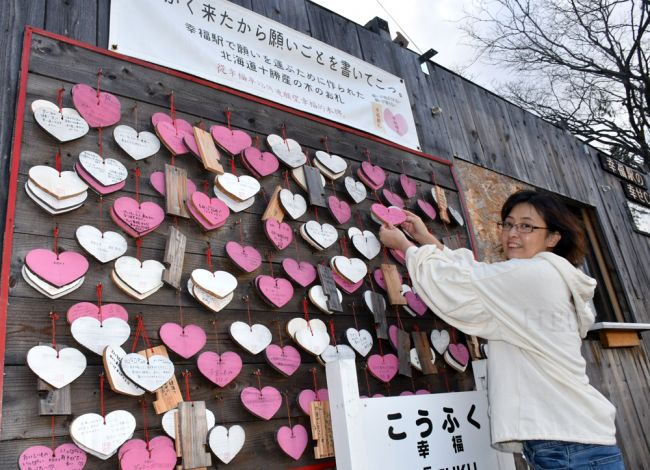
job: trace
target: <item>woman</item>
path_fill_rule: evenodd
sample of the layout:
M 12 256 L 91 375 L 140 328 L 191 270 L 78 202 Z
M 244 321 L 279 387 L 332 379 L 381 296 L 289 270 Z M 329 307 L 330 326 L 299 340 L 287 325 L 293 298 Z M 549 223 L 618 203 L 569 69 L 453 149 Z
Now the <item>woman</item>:
M 624 469 L 622 457 L 615 438 L 615 407 L 589 384 L 584 360 L 581 354 L 581 340 L 595 320 L 588 305 L 597 282 L 574 267 L 581 263 L 585 252 L 584 234 L 571 213 L 552 196 L 531 191 L 520 191 L 510 196 L 501 210 L 501 244 L 508 261 L 489 264 L 476 262 L 468 249 L 449 250 L 430 234 L 420 218 L 409 212 L 402 228 L 422 246 L 416 247 L 397 227 L 383 226 L 380 230 L 380 240 L 386 247 L 403 250 L 413 286 L 425 303 L 443 320 L 467 334 L 479 336 L 489 341 L 488 366 L 488 395 L 490 406 L 492 443 L 502 451 L 523 452 L 534 469 Z

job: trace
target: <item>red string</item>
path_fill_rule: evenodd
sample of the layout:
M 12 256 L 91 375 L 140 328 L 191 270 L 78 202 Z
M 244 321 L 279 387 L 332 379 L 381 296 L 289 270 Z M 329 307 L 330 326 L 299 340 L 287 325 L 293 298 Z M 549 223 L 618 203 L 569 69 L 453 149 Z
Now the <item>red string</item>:
M 103 75 L 103 70 L 100 66 L 100 68 L 97 74 L 97 103 L 99 106 L 100 102 L 100 92 L 101 78 Z
M 280 326 L 280 323 L 278 319 L 275 320 L 275 321 L 277 325 L 280 347 L 283 349 L 283 342 L 282 330 Z M 284 350 L 283 350 L 282 355 L 283 357 L 284 355 Z
M 388 263 L 390 261 L 388 255 L 388 250 L 386 246 L 384 245 L 382 249 L 383 255 L 383 257 L 384 263 Z
M 383 359 L 384 354 L 383 351 L 382 340 L 379 338 L 377 338 L 378 348 L 379 346 L 380 357 L 381 355 Z M 375 324 L 375 329 L 377 330 L 380 328 L 376 325 Z
M 307 301 L 306 297 L 303 297 L 302 305 L 303 307 L 303 312 L 305 320 L 309 323 L 310 322 L 309 317 L 307 302 Z M 310 328 L 311 330 L 311 326 L 310 324 Z
M 206 251 L 207 265 L 210 272 L 212 272 L 212 260 L 211 262 L 212 253 L 211 246 L 208 242 L 207 250 Z
M 55 431 L 54 433 L 55 427 L 55 417 L 54 414 L 51 418 L 51 441 L 52 453 L 53 457 L 56 457 L 55 452 Z
M 142 319 L 141 315 L 137 315 L 137 324 L 134 336 L 134 338 L 132 346 L 132 353 L 135 353 L 140 335 L 142 330 Z
M 231 116 L 231 111 L 227 108 L 225 112 L 225 116 L 226 115 L 228 129 L 232 131 L 231 126 L 230 118 Z
M 206 180 L 204 180 L 202 184 L 203 184 L 204 193 L 209 196 L 209 182 Z
M 103 156 L 103 151 L 102 132 L 102 127 L 98 128 L 98 143 L 99 153 L 100 157 Z
M 243 245 L 243 229 L 241 219 L 237 219 L 239 220 L 235 223 L 238 224 L 240 241 L 240 244 Z
M 140 261 L 142 267 L 141 254 L 142 238 L 140 237 L 141 238 L 136 238 L 135 242 L 136 246 L 137 256 L 138 261 Z
M 294 436 L 293 432 L 293 428 L 292 426 L 290 409 L 289 404 L 288 394 L 286 392 L 284 393 L 285 397 L 285 403 L 287 410 L 287 415 L 288 419 L 289 427 L 290 428 L 292 437 Z
M 138 129 L 138 104 L 136 100 L 134 107 L 134 125 L 135 129 Z
M 59 112 L 62 113 L 62 107 L 63 95 L 65 91 L 65 89 L 66 88 L 62 87 L 57 91 L 57 103 L 59 108 Z
M 186 369 L 182 374 L 183 377 L 185 381 L 185 401 L 191 401 L 190 392 L 189 378 L 192 374 Z
M 176 110 L 174 100 L 174 93 L 175 92 L 171 91 L 170 98 L 170 114 L 176 129 L 177 131 L 176 114 Z
M 367 367 L 367 362 L 364 367 L 364 371 L 366 384 L 367 388 L 367 394 L 369 398 L 371 396 L 371 392 L 369 382 Z
M 371 289 L 373 292 L 373 293 L 375 292 L 374 283 L 372 277 L 372 275 L 369 271 L 367 275 Z
M 330 319 L 329 322 L 330 331 L 335 348 L 337 345 L 336 338 L 335 334 L 334 323 L 332 319 Z
M 456 329 L 452 327 L 451 330 L 451 337 L 452 343 L 456 343 Z
M 101 411 L 101 415 L 103 419 L 104 424 L 106 424 L 105 412 L 104 403 L 104 374 L 103 372 L 99 374 L 100 380 L 100 395 Z
M 49 315 L 51 320 L 52 328 L 52 345 L 53 349 L 57 350 L 57 358 L 59 357 L 59 353 L 57 349 L 56 340 L 56 321 L 57 321 L 59 317 L 57 313 L 55 312 L 50 312 Z
M 370 152 L 366 147 L 363 151 L 363 155 L 366 156 L 367 159 L 369 163 L 372 163 L 370 155 Z
M 281 131 L 282 137 L 286 144 L 286 127 L 284 123 L 281 126 Z M 288 148 L 288 143 L 287 146 Z
M 320 223 L 319 220 L 318 211 L 318 207 L 313 208 L 315 209 L 315 220 L 319 223 Z
M 288 171 L 289 170 L 285 170 L 284 173 L 284 178 L 285 188 L 288 189 L 289 189 Z
M 140 400 L 142 410 L 143 418 L 143 427 L 145 440 L 146 444 L 146 448 L 149 452 L 151 455 L 151 450 L 149 444 L 149 435 L 148 431 L 147 414 L 146 399 L 144 398 Z
M 101 237 L 104 238 L 103 227 L 103 197 L 101 194 L 99 197 L 99 228 L 102 233 Z
M 299 246 L 297 240 L 297 235 L 296 237 L 294 232 L 293 242 L 294 241 L 296 255 L 296 259 L 300 270 L 300 261 Z
M 324 145 L 327 153 L 328 153 L 329 155 L 330 151 L 328 143 L 328 138 L 326 135 L 325 137 L 321 139 L 321 141 Z
M 311 368 L 310 371 L 312 375 L 314 388 L 314 391 L 318 400 L 318 386 L 317 381 L 316 370 L 315 368 Z
M 262 396 L 261 377 L 261 373 L 260 369 L 258 369 L 252 374 L 255 375 L 257 378 L 258 385 L 258 389 L 260 392 L 260 396 Z
M 53 230 L 53 244 L 54 252 L 58 260 L 58 248 L 57 250 L 59 232 L 58 225 L 55 225 L 54 229 Z
M 352 305 L 353 319 L 354 317 L 355 329 L 357 329 L 358 331 L 359 328 L 357 320 L 356 311 L 355 302 L 352 302 L 351 307 Z
M 269 266 L 271 275 L 271 277 L 274 277 L 274 274 L 272 261 L 273 257 L 272 254 L 269 254 L 268 257 Z
M 450 391 L 449 387 L 447 371 L 447 367 L 445 365 L 442 369 L 445 385 L 446 391 L 448 392 Z
M 136 200 L 138 203 L 139 206 L 139 185 L 140 171 L 139 167 L 136 166 L 135 171 L 135 192 Z
M 231 167 L 231 173 L 236 176 L 237 176 L 235 165 L 234 158 L 232 158 L 230 159 Z
M 250 304 L 249 297 L 247 296 L 245 297 L 244 298 L 244 302 L 246 303 L 248 320 L 249 327 L 251 328 L 251 332 L 252 330 L 252 322 L 250 308 Z
M 177 294 L 179 309 L 179 317 L 180 325 L 182 329 L 182 333 L 184 336 L 184 317 L 180 293 L 180 289 L 177 289 Z
M 98 305 L 99 312 L 100 324 L 103 322 L 102 317 L 102 302 L 103 286 L 101 282 L 99 282 L 96 286 L 97 303 Z
M 60 175 L 62 169 L 61 156 L 60 149 L 59 149 L 56 154 L 55 157 L 55 168 Z
M 355 216 L 357 219 L 357 224 L 358 224 L 361 231 L 364 231 L 365 229 L 365 225 L 364 227 L 363 220 L 361 215 L 361 211 L 357 211 L 355 214 Z
M 218 326 L 217 327 L 218 322 L 219 321 L 215 318 L 212 322 L 215 331 L 216 351 L 219 356 L 219 358 L 218 362 L 221 363 L 220 349 L 219 345 Z
M 260 138 L 261 137 L 257 136 L 255 138 L 255 146 L 259 151 L 260 147 Z

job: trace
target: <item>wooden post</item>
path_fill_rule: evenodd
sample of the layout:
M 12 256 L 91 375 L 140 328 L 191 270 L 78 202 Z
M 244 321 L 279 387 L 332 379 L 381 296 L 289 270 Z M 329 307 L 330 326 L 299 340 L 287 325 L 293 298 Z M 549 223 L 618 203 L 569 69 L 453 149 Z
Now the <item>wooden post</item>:
M 327 207 L 324 194 L 324 189 L 321 174 L 316 168 L 304 164 L 303 169 L 308 190 L 310 204 L 321 207 Z
M 220 163 L 220 156 L 213 139 L 209 132 L 195 126 L 193 130 L 194 135 L 202 162 L 205 169 L 210 172 L 218 175 L 224 173 L 224 169 Z
M 274 219 L 279 223 L 283 221 L 285 213 L 280 204 L 279 198 L 279 194 L 282 189 L 280 185 L 277 185 L 274 190 L 272 195 L 269 200 L 267 207 L 262 216 L 261 220 Z
M 337 312 L 342 312 L 343 310 L 341 303 L 338 296 L 336 285 L 333 278 L 332 272 L 330 268 L 319 264 L 317 267 L 318 273 L 323 291 L 327 298 L 327 306 L 329 310 Z
M 163 281 L 178 290 L 181 286 L 180 284 L 184 259 L 185 250 L 187 239 L 185 235 L 173 226 L 170 226 L 170 230 L 167 239 L 163 262 L 166 268 L 163 272 L 162 277 Z
M 166 164 L 165 167 L 165 184 L 166 192 L 165 196 L 166 204 L 166 213 L 168 214 L 186 218 L 190 217 L 189 213 L 186 207 L 187 195 L 187 173 L 184 169 Z
M 392 305 L 406 305 L 407 301 L 401 292 L 402 286 L 399 273 L 398 274 L 397 267 L 393 264 L 381 263 L 381 269 L 386 287 L 389 303 Z
M 206 447 L 208 429 L 205 415 L 206 409 L 204 401 L 194 401 L 192 402 L 181 402 L 178 406 L 178 419 L 180 434 L 177 438 L 181 443 L 182 461 L 183 469 L 195 469 L 207 467 L 212 465 L 211 454 L 206 451 Z

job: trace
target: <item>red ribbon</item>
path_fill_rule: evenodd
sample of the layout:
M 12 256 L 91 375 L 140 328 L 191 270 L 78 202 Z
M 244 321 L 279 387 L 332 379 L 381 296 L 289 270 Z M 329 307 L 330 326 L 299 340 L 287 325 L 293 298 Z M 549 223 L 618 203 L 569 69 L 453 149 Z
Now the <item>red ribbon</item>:
M 233 130 L 231 128 L 231 124 L 230 120 L 231 114 L 230 110 L 227 108 L 225 112 L 226 117 L 227 121 L 227 125 L 229 130 Z
M 50 312 L 49 316 L 50 316 L 52 327 L 52 345 L 53 349 L 57 350 L 57 358 L 59 357 L 59 353 L 56 346 L 56 322 L 59 318 L 58 314 L 55 312 Z
M 66 88 L 62 87 L 57 91 L 57 103 L 59 108 L 59 112 L 62 113 L 62 107 L 63 95 L 65 91 L 65 89 Z
M 212 260 L 211 262 L 212 252 L 211 247 L 209 243 L 208 244 L 206 252 L 207 264 L 207 265 L 210 272 L 212 272 Z
M 181 373 L 185 381 L 185 401 L 191 401 L 190 395 L 190 391 L 189 378 L 192 374 L 187 370 Z
M 55 168 L 60 175 L 62 169 L 61 156 L 60 149 L 59 149 L 56 154 L 55 157 Z
M 106 424 L 105 412 L 104 403 L 104 374 L 103 372 L 99 375 L 100 379 L 100 391 L 101 415 L 103 419 L 104 424 Z
M 136 166 L 135 171 L 135 192 L 136 200 L 138 203 L 139 205 L 139 184 L 140 172 L 140 168 Z
M 53 245 L 54 251 L 58 260 L 58 250 L 57 250 L 59 231 L 58 226 L 55 226 L 53 230 Z
M 335 335 L 334 322 L 331 318 L 329 321 L 329 323 L 330 331 L 335 348 L 337 345 L 336 339 Z
M 103 71 L 101 67 L 100 68 L 97 74 L 97 95 L 96 93 L 97 99 L 97 103 L 99 106 L 100 102 L 100 92 L 101 78 L 103 75 Z
M 140 400 L 142 410 L 143 418 L 143 427 L 146 445 L 146 447 L 151 457 L 151 450 L 149 444 L 149 436 L 148 429 L 147 416 L 146 399 L 144 398 Z

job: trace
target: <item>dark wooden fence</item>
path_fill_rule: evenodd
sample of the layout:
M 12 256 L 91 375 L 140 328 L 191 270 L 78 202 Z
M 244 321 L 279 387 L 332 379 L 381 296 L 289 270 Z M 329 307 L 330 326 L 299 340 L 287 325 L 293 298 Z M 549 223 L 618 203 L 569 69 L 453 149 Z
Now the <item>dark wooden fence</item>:
M 625 197 L 615 177 L 602 171 L 593 150 L 568 133 L 545 122 L 435 64 L 429 64 L 430 75 L 422 74 L 416 55 L 387 40 L 384 34 L 378 34 L 305 0 L 238 0 L 236 3 L 312 36 L 404 78 L 409 91 L 420 138 L 424 152 L 450 159 L 459 158 L 565 196 L 593 207 L 609 253 L 611 272 L 618 276 L 623 287 L 622 302 L 626 321 L 650 322 L 650 239 L 634 232 L 625 206 Z M 8 165 L 24 26 L 28 24 L 107 48 L 110 1 L 106 0 L 8 0 L 0 4 L 0 47 L 3 53 L 0 63 L 0 75 L 3 91 L 0 97 L 0 172 L 4 178 L 0 187 L 0 207 L 4 207 L 7 195 Z M 646 335 L 643 346 L 623 351 L 605 351 L 595 342 L 586 342 L 586 355 L 592 382 L 609 396 L 618 407 L 618 423 L 620 439 L 629 468 L 650 468 L 650 376 L 646 348 L 650 343 Z M 442 114 L 431 116 L 431 106 L 442 107 Z

